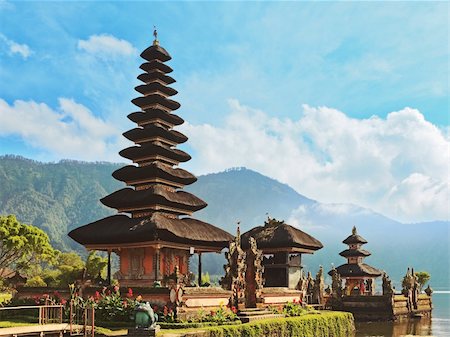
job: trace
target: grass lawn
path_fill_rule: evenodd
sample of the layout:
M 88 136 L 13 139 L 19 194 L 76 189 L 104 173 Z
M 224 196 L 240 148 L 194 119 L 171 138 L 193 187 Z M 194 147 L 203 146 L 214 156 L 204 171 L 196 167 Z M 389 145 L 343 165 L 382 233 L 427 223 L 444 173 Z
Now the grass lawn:
M 12 295 L 9 293 L 0 293 L 0 303 L 1 303 L 5 301 L 9 301 L 7 300 L 11 299 Z
M 35 325 L 36 324 L 30 323 L 21 322 L 11 321 L 0 321 L 0 328 L 7 328 L 21 326 Z

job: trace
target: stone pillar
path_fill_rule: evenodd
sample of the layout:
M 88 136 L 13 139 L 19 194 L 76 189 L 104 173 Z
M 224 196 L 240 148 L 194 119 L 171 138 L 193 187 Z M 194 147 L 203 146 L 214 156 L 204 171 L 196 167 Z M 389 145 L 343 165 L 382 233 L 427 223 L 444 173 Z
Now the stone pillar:
M 108 257 L 107 262 L 108 262 L 107 267 L 107 285 L 110 286 L 111 286 L 111 250 L 108 250 L 107 255 L 108 253 Z
M 157 248 L 155 250 L 155 281 L 158 281 L 159 277 L 160 261 L 160 250 L 161 249 Z
M 198 252 L 198 284 L 200 288 L 202 285 L 201 279 L 202 273 L 202 265 L 201 256 L 201 252 Z

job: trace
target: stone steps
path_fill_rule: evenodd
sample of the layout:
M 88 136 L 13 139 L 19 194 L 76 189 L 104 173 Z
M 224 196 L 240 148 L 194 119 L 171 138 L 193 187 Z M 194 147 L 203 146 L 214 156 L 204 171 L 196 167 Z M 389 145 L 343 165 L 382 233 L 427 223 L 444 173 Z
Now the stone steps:
M 284 315 L 280 314 L 275 314 L 273 313 L 269 310 L 261 308 L 250 308 L 248 309 L 241 310 L 238 312 L 238 316 L 242 323 L 246 323 L 264 319 L 279 318 L 284 317 Z

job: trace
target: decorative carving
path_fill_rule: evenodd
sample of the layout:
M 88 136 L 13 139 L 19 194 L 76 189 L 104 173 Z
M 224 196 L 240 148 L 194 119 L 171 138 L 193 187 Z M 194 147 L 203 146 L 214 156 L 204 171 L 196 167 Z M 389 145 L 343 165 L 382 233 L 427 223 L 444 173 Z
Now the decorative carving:
M 386 273 L 383 273 L 382 278 L 382 287 L 383 295 L 388 296 L 393 296 L 394 294 L 394 290 L 392 284 L 392 282 L 389 277 Z
M 225 275 L 220 282 L 224 289 L 232 291 L 231 304 L 236 307 L 240 304 L 244 303 L 245 297 L 245 273 L 246 267 L 245 258 L 245 254 L 241 247 L 240 231 L 238 226 L 236 238 L 230 242 L 229 248 L 229 252 L 225 254 L 227 259 L 227 264 L 224 265 Z
M 141 302 L 141 303 L 136 304 L 134 311 L 135 311 L 135 324 L 137 329 L 142 328 L 140 329 L 146 328 L 155 329 L 158 318 L 157 314 L 155 313 L 154 312 L 149 302 L 144 302 L 146 303 Z
M 334 267 L 334 265 L 331 272 L 332 280 L 332 294 L 334 299 L 341 299 L 342 297 L 343 291 L 342 284 L 342 280 L 340 275 Z
M 303 270 L 301 271 L 301 275 L 300 277 L 296 288 L 302 292 L 302 299 L 301 297 L 302 302 L 306 302 L 305 299 L 307 294 L 308 284 L 308 280 L 304 275 Z
M 410 268 L 408 268 L 406 273 L 402 281 L 402 292 L 405 296 L 409 296 L 411 289 L 412 291 L 414 281 L 412 275 L 410 271 Z
M 430 286 L 429 284 L 428 287 L 424 290 L 427 295 L 430 296 L 432 295 L 433 291 L 433 290 Z
M 313 301 L 318 304 L 322 304 L 324 301 L 324 283 L 323 268 L 321 265 L 316 276 L 313 286 Z
M 313 302 L 315 286 L 315 281 L 312 277 L 311 272 L 308 272 L 307 281 L 307 297 L 311 303 Z
M 246 307 L 256 307 L 256 303 L 261 301 L 262 290 L 264 282 L 263 276 L 264 268 L 262 263 L 263 257 L 262 251 L 257 249 L 257 242 L 253 237 L 249 237 L 249 242 L 250 248 L 247 250 L 245 258 L 246 260 L 246 267 L 245 276 L 246 278 L 245 289 Z

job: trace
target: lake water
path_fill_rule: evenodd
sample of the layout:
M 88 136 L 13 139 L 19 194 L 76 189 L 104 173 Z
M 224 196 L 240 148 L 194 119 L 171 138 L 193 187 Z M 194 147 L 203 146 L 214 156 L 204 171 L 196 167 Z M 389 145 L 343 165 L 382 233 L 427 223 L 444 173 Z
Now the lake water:
M 400 322 L 396 323 L 392 322 L 362 323 L 357 324 L 355 337 L 391 337 L 414 336 L 450 337 L 450 291 L 446 291 L 444 292 L 437 292 L 433 293 L 433 310 L 431 319 L 410 320 L 406 322 Z

